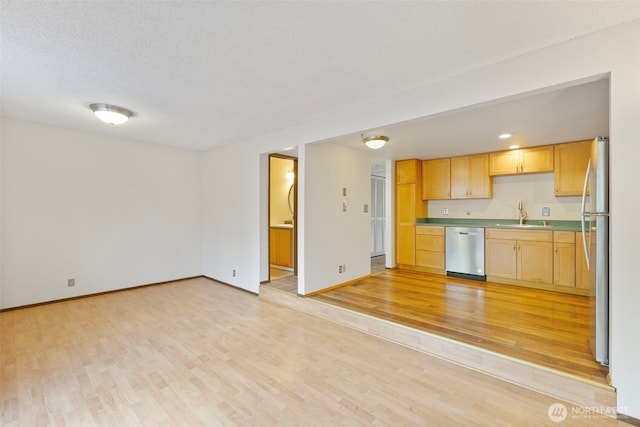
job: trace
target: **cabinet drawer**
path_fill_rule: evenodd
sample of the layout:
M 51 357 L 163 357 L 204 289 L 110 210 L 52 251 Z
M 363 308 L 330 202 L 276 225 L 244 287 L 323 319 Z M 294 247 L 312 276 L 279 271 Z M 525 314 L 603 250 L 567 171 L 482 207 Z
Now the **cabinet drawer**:
M 575 243 L 575 232 L 567 231 L 554 231 L 553 234 L 553 241 L 557 243 Z
M 438 226 L 416 226 L 416 234 L 419 235 L 436 235 L 443 236 L 444 234 L 444 227 Z
M 417 266 L 433 268 L 444 269 L 445 265 L 444 258 L 444 253 L 425 251 L 419 249 L 416 253 L 416 264 Z
M 553 231 L 527 230 L 521 230 L 486 228 L 485 233 L 485 239 L 502 239 L 526 241 L 532 241 L 553 242 Z
M 421 251 L 444 252 L 444 236 L 424 235 L 416 235 L 416 250 Z

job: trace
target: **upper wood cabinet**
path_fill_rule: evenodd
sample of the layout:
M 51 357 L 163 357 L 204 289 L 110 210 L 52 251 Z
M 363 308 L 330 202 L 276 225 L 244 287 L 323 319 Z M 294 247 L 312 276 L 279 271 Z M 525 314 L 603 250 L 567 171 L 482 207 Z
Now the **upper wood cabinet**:
M 489 153 L 489 176 L 510 175 L 524 173 L 533 173 L 552 172 L 554 167 L 554 146 L 549 146 L 535 147 L 529 148 Z
M 401 160 L 396 162 L 395 168 L 396 180 L 396 184 L 414 184 L 419 175 L 419 167 L 415 166 L 421 161 L 414 159 L 410 159 L 406 160 Z
M 489 154 L 478 154 L 480 155 L 464 156 L 451 158 L 451 199 L 488 198 L 492 198 L 492 181 L 489 175 Z
M 433 200 L 450 199 L 450 165 L 451 163 L 449 158 L 442 158 L 444 159 L 428 160 L 422 161 L 422 200 Z
M 578 196 L 582 195 L 585 174 L 590 156 L 591 144 L 592 140 L 587 140 L 555 145 L 554 148 L 554 196 Z

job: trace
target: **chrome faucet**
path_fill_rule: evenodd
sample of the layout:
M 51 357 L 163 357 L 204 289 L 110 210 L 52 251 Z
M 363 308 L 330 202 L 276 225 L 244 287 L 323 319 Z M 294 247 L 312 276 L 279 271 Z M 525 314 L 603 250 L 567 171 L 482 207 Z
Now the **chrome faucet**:
M 521 201 L 520 200 L 518 204 L 519 216 L 519 224 L 522 225 L 523 225 L 525 219 L 527 219 L 527 213 L 523 208 L 523 202 Z

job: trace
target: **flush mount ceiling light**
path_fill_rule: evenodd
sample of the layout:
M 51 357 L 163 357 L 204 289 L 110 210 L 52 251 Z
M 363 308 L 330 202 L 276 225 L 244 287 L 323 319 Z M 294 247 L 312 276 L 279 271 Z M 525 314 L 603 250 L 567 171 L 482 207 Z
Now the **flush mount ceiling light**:
M 368 147 L 372 149 L 378 149 L 383 147 L 389 139 L 390 138 L 386 136 L 382 136 L 376 135 L 375 136 L 371 136 L 363 137 L 362 140 L 364 144 Z
M 502 139 L 508 139 L 512 137 L 512 134 L 508 133 L 503 133 L 499 135 L 499 138 Z
M 133 112 L 125 108 L 109 104 L 101 103 L 94 103 L 89 106 L 96 116 L 105 123 L 117 125 L 121 124 L 125 122 L 132 116 L 133 116 Z

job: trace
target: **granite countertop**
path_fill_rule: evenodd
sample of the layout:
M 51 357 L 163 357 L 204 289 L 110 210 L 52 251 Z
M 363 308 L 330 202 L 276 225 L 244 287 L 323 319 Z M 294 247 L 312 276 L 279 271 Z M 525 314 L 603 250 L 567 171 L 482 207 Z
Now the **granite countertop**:
M 581 231 L 581 225 L 580 221 L 553 220 L 543 220 L 533 219 L 524 221 L 524 227 L 519 225 L 519 220 L 501 219 L 477 219 L 455 218 L 417 218 L 416 226 L 462 226 L 473 227 L 498 228 L 528 230 L 570 231 Z M 543 225 L 543 221 L 547 221 L 547 226 Z

